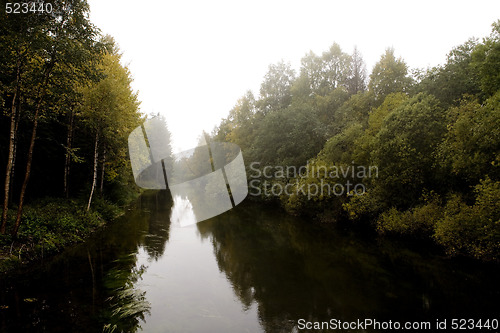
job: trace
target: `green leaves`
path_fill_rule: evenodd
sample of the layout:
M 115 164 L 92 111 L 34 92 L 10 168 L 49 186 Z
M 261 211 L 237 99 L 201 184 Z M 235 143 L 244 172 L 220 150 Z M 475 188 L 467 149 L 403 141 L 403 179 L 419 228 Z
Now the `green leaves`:
M 420 83 L 413 89 L 431 94 L 432 94 L 441 101 L 444 107 L 456 106 L 461 100 L 463 95 L 467 94 L 474 95 L 480 92 L 477 75 L 477 71 L 471 66 L 472 60 L 472 55 L 478 43 L 476 39 L 472 38 L 462 44 L 452 49 L 448 54 L 446 63 L 442 66 L 440 66 L 427 70 Z
M 99 150 L 106 150 L 106 166 L 105 171 L 109 181 L 120 175 L 130 174 L 127 158 L 127 139 L 130 132 L 140 124 L 140 115 L 138 109 L 139 103 L 137 99 L 137 94 L 133 92 L 130 85 L 132 80 L 128 69 L 120 64 L 120 56 L 119 51 L 111 37 L 107 36 L 103 39 L 103 44 L 107 45 L 107 51 L 102 57 L 98 69 L 103 75 L 102 79 L 81 88 L 82 100 L 78 109 L 79 120 L 83 123 L 90 136 L 99 131 L 100 142 Z M 88 150 L 86 154 L 92 154 Z M 89 156 L 88 161 L 93 159 Z
M 289 63 L 285 63 L 282 61 L 275 65 L 270 65 L 267 73 L 265 76 L 260 89 L 260 94 L 261 98 L 258 102 L 258 109 L 265 114 L 271 111 L 275 111 L 287 107 L 291 102 L 291 95 L 290 91 L 292 84 L 295 79 L 295 72 Z
M 437 223 L 436 229 L 434 237 L 439 244 L 443 245 L 450 254 L 467 254 L 482 259 L 494 260 L 499 259 L 500 251 L 500 207 L 498 203 L 500 200 L 500 182 L 487 178 L 475 186 L 476 199 L 474 205 L 469 206 L 457 195 L 452 196 L 445 207 L 444 214 L 444 218 Z
M 382 186 L 385 190 L 383 190 L 384 201 L 388 202 L 397 207 L 407 207 L 415 200 L 419 198 L 422 189 L 433 184 L 435 171 L 433 153 L 445 132 L 445 120 L 444 113 L 436 99 L 430 95 L 419 94 L 402 104 L 384 118 L 381 128 L 376 136 L 371 155 L 373 164 L 378 166 L 381 172 L 378 186 Z
M 439 154 L 442 165 L 456 175 L 465 180 L 470 184 L 475 184 L 485 175 L 489 175 L 497 180 L 500 179 L 499 157 L 500 155 L 500 93 L 497 93 L 486 101 L 485 105 L 480 105 L 475 99 L 464 99 L 460 105 L 449 110 L 450 123 L 448 125 L 448 131 L 444 140 L 439 147 Z
M 302 59 L 299 77 L 295 78 L 289 65 L 281 64 L 270 66 L 258 98 L 248 93 L 240 100 L 215 132 L 217 138 L 234 142 L 243 148 L 246 163 L 258 162 L 262 165 L 304 166 L 308 169 L 336 166 L 377 166 L 379 176 L 361 179 L 367 190 L 363 195 L 337 195 L 321 193 L 317 196 L 302 193 L 297 189 L 332 184 L 340 179 L 323 175 L 299 175 L 292 179 L 272 179 L 270 185 L 288 186 L 292 193 L 279 195 L 281 202 L 292 213 L 314 216 L 323 221 L 335 219 L 368 220 L 379 233 L 432 238 L 450 253 L 464 254 L 486 259 L 499 258 L 498 187 L 500 175 L 500 22 L 495 23 L 493 33 L 481 43 L 473 38 L 451 50 L 444 65 L 420 72 L 417 78 L 412 77 L 404 60 L 396 57 L 392 48 L 388 48 L 374 67 L 366 92 L 363 61 L 357 49 L 352 55 L 345 54 L 337 43 L 319 56 L 310 51 Z
M 369 89 L 374 93 L 377 100 L 382 101 L 388 94 L 396 92 L 407 92 L 412 83 L 412 79 L 408 74 L 408 67 L 404 61 L 400 58 L 396 59 L 393 48 L 388 48 L 383 56 L 382 54 L 380 61 L 374 67 L 370 77 Z
M 351 93 L 355 93 L 364 90 L 364 64 L 360 54 L 356 49 L 352 57 L 342 51 L 340 47 L 337 43 L 333 43 L 328 51 L 323 52 L 321 56 L 318 56 L 311 51 L 302 58 L 301 62 L 300 81 L 298 82 L 301 86 L 302 94 L 307 97 L 312 94 L 324 96 L 333 90 L 340 87 L 348 88 Z
M 500 19 L 498 21 L 492 24 L 493 28 L 492 32 L 489 38 L 486 38 L 483 43 L 478 45 L 472 54 L 472 61 L 471 65 L 478 73 L 480 85 L 482 90 L 487 96 L 491 96 L 500 89 Z

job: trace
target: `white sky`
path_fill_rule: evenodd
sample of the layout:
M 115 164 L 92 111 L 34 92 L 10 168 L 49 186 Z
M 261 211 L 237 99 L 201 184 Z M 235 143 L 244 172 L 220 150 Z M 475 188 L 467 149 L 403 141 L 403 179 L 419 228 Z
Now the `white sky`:
M 298 73 L 301 58 L 310 50 L 320 55 L 336 41 L 345 52 L 351 53 L 355 44 L 363 55 L 369 73 L 386 48 L 392 46 L 411 68 L 434 66 L 444 62 L 446 55 L 453 47 L 463 43 L 470 37 L 484 37 L 490 34 L 492 23 L 500 18 L 500 0 L 458 1 L 373 1 L 238 1 L 171 1 L 89 0 L 92 22 L 105 33 L 113 36 L 122 50 L 124 63 L 128 65 L 134 79 L 133 88 L 139 91 L 142 113 L 159 112 L 165 116 L 174 138 L 175 152 L 194 147 L 202 130 L 211 131 L 229 111 L 247 90 L 251 89 L 257 97 L 260 84 L 269 64 L 282 60 L 289 61 Z

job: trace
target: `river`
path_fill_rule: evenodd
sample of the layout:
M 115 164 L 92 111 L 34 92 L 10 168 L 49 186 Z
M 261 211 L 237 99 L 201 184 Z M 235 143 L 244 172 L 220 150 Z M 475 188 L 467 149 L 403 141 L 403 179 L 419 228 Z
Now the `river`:
M 125 214 L 83 243 L 67 249 L 63 253 L 0 280 L 0 332 L 300 332 L 299 321 L 351 321 L 370 319 L 396 322 L 429 322 L 433 325 L 446 319 L 449 328 L 453 319 L 500 319 L 500 268 L 496 265 L 479 263 L 471 260 L 446 258 L 434 249 L 423 251 L 421 245 L 381 238 L 368 232 L 335 226 L 323 226 L 306 219 L 289 216 L 273 205 L 245 201 L 234 209 L 209 220 L 185 227 L 180 226 L 183 219 L 189 218 L 189 209 L 178 200 L 173 208 L 172 200 L 164 192 L 144 193 Z M 347 331 L 374 331 L 373 327 L 358 327 Z

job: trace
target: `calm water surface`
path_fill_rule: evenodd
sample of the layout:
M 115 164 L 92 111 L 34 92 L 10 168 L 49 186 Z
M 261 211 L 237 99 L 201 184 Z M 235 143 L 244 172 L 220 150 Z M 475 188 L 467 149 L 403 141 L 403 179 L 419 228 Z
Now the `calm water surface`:
M 183 202 L 177 201 L 175 206 L 165 193 L 145 193 L 126 214 L 88 241 L 34 267 L 0 280 L 0 332 L 215 332 L 298 332 L 297 319 L 314 321 L 372 319 L 399 321 L 432 321 L 455 318 L 500 319 L 500 268 L 496 265 L 486 265 L 464 260 L 450 260 L 431 253 L 412 250 L 410 246 L 358 232 L 314 224 L 307 220 L 290 217 L 275 207 L 246 201 L 234 209 L 215 218 L 187 227 L 180 226 L 192 213 Z

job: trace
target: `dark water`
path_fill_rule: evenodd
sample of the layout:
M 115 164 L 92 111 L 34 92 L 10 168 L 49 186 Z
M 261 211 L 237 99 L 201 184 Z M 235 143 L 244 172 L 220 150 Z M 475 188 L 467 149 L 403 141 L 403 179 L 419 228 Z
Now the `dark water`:
M 409 246 L 357 232 L 316 225 L 306 220 L 290 217 L 274 207 L 246 201 L 234 209 L 215 218 L 187 227 L 179 227 L 183 220 L 189 218 L 189 213 L 179 203 L 172 209 L 172 200 L 162 193 L 150 193 L 143 196 L 127 214 L 85 243 L 72 248 L 34 268 L 0 280 L 0 332 L 135 332 L 299 332 L 298 320 L 318 321 L 370 319 L 400 321 L 429 321 L 435 326 L 436 320 L 447 320 L 449 328 L 452 318 L 500 319 L 500 268 L 496 265 L 488 265 L 462 260 L 450 260 L 434 254 L 413 251 Z M 346 331 L 374 331 L 366 328 Z

